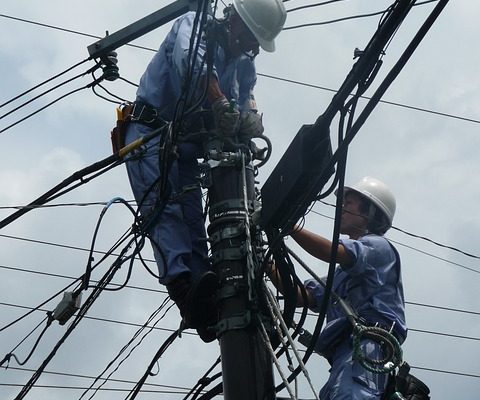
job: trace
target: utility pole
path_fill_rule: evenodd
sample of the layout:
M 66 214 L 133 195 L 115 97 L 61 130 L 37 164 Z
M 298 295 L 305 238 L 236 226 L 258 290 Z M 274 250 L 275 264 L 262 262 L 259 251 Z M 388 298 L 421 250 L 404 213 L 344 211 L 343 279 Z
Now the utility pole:
M 207 156 L 209 184 L 208 188 L 210 207 L 209 215 L 210 223 L 208 230 L 212 252 L 212 263 L 220 281 L 220 288 L 218 294 L 219 321 L 216 328 L 220 343 L 222 366 L 224 398 L 228 400 L 252 400 L 275 399 L 272 360 L 259 329 L 259 321 L 262 317 L 259 305 L 262 294 L 258 280 L 262 278 L 258 273 L 259 266 L 253 262 L 255 249 L 252 245 L 251 215 L 254 210 L 255 194 L 254 169 L 252 163 L 252 154 L 246 145 L 242 145 L 234 140 L 223 141 L 223 146 L 210 149 Z

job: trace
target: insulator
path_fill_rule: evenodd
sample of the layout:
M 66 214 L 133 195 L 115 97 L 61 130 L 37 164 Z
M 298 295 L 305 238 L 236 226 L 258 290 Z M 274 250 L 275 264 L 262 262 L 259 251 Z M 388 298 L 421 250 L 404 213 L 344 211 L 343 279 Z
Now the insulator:
M 109 81 L 113 81 L 119 78 L 119 69 L 117 65 L 118 63 L 117 53 L 114 51 L 112 51 L 103 56 L 101 59 L 103 74 L 104 79 Z

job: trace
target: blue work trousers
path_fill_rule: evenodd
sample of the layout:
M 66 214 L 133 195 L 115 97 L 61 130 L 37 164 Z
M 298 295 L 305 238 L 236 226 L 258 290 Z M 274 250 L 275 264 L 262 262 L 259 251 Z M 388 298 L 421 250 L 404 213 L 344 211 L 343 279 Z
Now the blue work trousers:
M 385 390 L 387 382 L 388 375 L 383 373 L 376 373 L 368 371 L 357 361 L 352 359 L 353 350 L 351 337 L 347 337 L 335 350 L 333 356 L 329 379 L 320 392 L 319 396 L 321 400 L 380 400 Z M 370 341 L 362 342 L 362 349 L 363 353 L 374 359 L 380 359 L 382 355 L 378 344 Z
M 140 212 L 147 220 L 152 214 L 155 219 L 147 232 L 153 248 L 155 258 L 158 268 L 161 284 L 167 285 L 180 274 L 186 272 L 190 272 L 193 281 L 209 269 L 205 225 L 203 214 L 202 197 L 201 189 L 198 179 L 198 166 L 197 157 L 201 155 L 201 146 L 194 143 L 183 143 L 178 146 L 178 158 L 172 163 L 168 176 L 169 183 L 172 189 L 169 200 L 160 214 L 151 211 L 158 195 L 158 187 L 155 183 L 163 172 L 160 168 L 159 157 L 160 136 L 148 142 L 128 157 L 126 166 L 133 193 L 137 202 L 140 206 Z M 138 123 L 130 123 L 127 128 L 125 141 L 127 145 L 143 135 L 150 133 L 153 129 Z

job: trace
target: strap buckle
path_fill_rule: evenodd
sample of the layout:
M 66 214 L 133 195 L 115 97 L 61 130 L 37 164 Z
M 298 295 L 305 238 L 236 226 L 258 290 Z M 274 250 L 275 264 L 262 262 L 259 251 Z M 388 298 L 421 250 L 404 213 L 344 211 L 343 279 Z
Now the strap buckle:
M 142 103 L 135 102 L 133 106 L 132 115 L 131 120 L 139 122 L 146 124 L 153 124 L 159 120 L 160 120 L 158 112 L 154 107 L 151 107 L 146 104 Z

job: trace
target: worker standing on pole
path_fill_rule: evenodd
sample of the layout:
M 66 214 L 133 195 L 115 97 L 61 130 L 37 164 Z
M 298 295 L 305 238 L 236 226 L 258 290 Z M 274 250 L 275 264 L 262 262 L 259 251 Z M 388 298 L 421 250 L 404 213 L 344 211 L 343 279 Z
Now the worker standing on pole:
M 281 0 L 234 0 L 224 11 L 224 18 L 219 20 L 209 16 L 203 20 L 196 12 L 190 12 L 178 18 L 141 78 L 125 135 L 125 144 L 130 143 L 173 121 L 185 128 L 182 134 L 184 139 L 175 144 L 175 156 L 169 165 L 158 153 L 166 139 L 167 131 L 131 155 L 126 162 L 129 179 L 144 225 L 148 227 L 145 233 L 151 241 L 159 273 L 159 281 L 166 286 L 170 296 L 178 306 L 186 327 L 195 328 L 206 343 L 215 339 L 215 334 L 206 329 L 216 318 L 210 299 L 218 281 L 209 264 L 197 158 L 203 157 L 202 141 L 190 139 L 188 134 L 199 130 L 200 126 L 216 130 L 219 135 L 236 134 L 254 137 L 263 131 L 261 116 L 258 112 L 253 94 L 256 78 L 254 59 L 260 47 L 269 53 L 275 50 L 274 40 L 281 30 L 286 18 L 286 12 Z M 178 110 L 182 107 L 208 110 L 205 120 L 187 120 L 188 114 L 178 116 Z M 159 193 L 159 183 L 162 178 L 168 181 L 168 193 Z M 208 21 L 209 27 L 207 31 L 198 24 L 199 20 Z M 207 92 L 203 104 L 195 104 L 203 92 Z M 194 89 L 185 98 L 185 92 Z
M 404 299 L 399 256 L 397 251 L 383 235 L 391 227 L 396 207 L 395 197 L 384 183 L 371 177 L 366 177 L 355 185 L 344 189 L 344 200 L 339 232 L 350 237 L 340 240 L 336 260 L 338 264 L 334 274 L 332 290 L 352 307 L 366 326 L 376 326 L 392 333 L 399 343 L 403 343 L 407 334 Z M 340 304 L 332 297 L 328 306 L 326 324 L 316 343 L 315 350 L 326 358 L 331 366 L 329 379 L 320 392 L 320 399 L 325 400 L 380 400 L 386 388 L 388 374 L 368 371 L 353 355 L 352 326 Z M 296 242 L 311 255 L 323 261 L 330 262 L 332 244 L 328 239 L 304 229 L 297 229 L 291 235 Z M 325 287 L 315 280 L 305 281 L 307 307 L 318 312 L 322 303 Z M 382 350 L 380 344 L 365 339 L 362 343 L 362 352 L 371 359 L 382 359 Z M 269 273 L 274 284 L 281 289 L 281 283 L 274 265 Z M 299 293 L 296 306 L 304 306 L 303 296 Z

